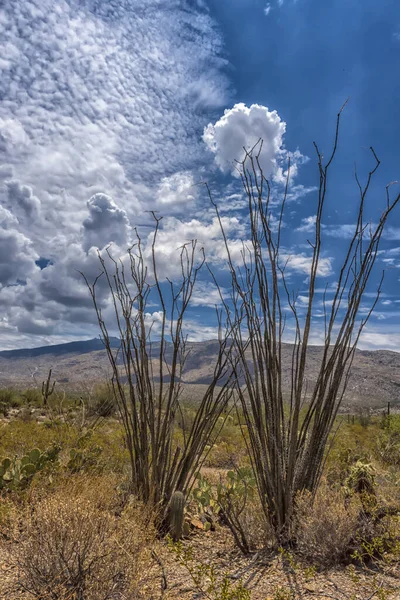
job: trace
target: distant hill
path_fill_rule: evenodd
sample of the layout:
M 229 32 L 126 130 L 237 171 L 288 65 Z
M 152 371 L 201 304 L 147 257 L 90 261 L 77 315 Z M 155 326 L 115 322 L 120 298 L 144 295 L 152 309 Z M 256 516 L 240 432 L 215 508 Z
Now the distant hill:
M 30 349 L 23 349 L 0 352 L 0 387 L 12 387 L 21 388 L 40 385 L 48 373 L 49 368 L 53 368 L 53 375 L 58 383 L 58 387 L 68 390 L 86 390 L 111 376 L 111 372 L 106 352 L 101 339 L 95 339 Z M 400 353 L 382 350 L 376 351 L 357 351 L 354 360 L 344 403 L 344 409 L 354 410 L 359 407 L 384 408 L 390 401 L 393 407 L 400 407 Z M 212 340 L 203 342 L 188 344 L 190 351 L 182 378 L 192 391 L 193 397 L 197 396 L 202 386 L 210 382 L 218 349 L 218 341 Z M 322 354 L 322 347 L 310 346 L 308 355 L 307 370 L 308 389 L 311 390 L 315 381 Z M 289 344 L 283 344 L 282 349 L 283 371 L 283 390 L 289 390 L 291 378 L 290 360 L 293 347 Z M 111 338 L 113 349 L 119 346 L 119 338 Z M 157 357 L 158 345 L 154 344 L 153 353 Z M 169 360 L 170 348 L 167 348 L 166 355 Z
M 80 354 L 101 350 L 104 350 L 104 342 L 99 338 L 94 338 L 94 339 L 82 341 L 76 341 L 62 344 L 43 346 L 35 348 L 10 350 L 6 351 L 0 351 L 0 358 L 10 359 L 14 359 L 38 357 L 45 355 L 61 356 L 67 354 L 75 353 Z M 117 348 L 119 344 L 118 338 L 110 338 L 112 348 Z

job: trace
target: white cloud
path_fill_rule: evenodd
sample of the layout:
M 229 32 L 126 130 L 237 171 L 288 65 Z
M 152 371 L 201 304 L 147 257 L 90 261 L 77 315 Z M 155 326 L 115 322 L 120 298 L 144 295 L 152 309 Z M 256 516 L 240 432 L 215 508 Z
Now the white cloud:
M 220 307 L 222 303 L 221 298 L 222 293 L 222 298 L 226 297 L 227 293 L 226 289 L 220 288 L 219 291 L 212 281 L 198 281 L 194 289 L 191 301 L 191 307 L 207 307 L 211 308 Z
M 287 269 L 298 273 L 310 275 L 312 263 L 312 256 L 302 253 L 289 252 L 284 250 L 280 252 L 280 263 L 282 267 L 287 263 Z M 320 257 L 318 266 L 317 275 L 324 277 L 329 277 L 332 273 L 332 259 L 329 257 Z
M 117 244 L 122 247 L 126 246 L 130 229 L 129 221 L 126 213 L 123 209 L 119 208 L 111 198 L 105 194 L 98 193 L 91 197 L 87 204 L 89 215 L 83 222 L 83 248 L 87 251 L 93 246 L 100 249 L 112 242 Z
M 0 165 L 4 159 L 13 169 L 13 177 L 23 185 L 33 187 L 47 219 L 76 236 L 84 217 L 86 201 L 98 191 L 117 198 L 119 204 L 131 216 L 138 216 L 143 208 L 148 209 L 147 200 L 163 177 L 192 168 L 202 157 L 204 152 L 198 141 L 198 134 L 204 125 L 204 116 L 201 111 L 206 106 L 213 109 L 225 105 L 229 97 L 228 82 L 223 73 L 226 62 L 221 56 L 222 44 L 213 21 L 203 8 L 194 9 L 175 0 L 165 5 L 156 0 L 148 0 L 145 5 L 137 0 L 128 2 L 100 0 L 93 11 L 90 1 L 70 2 L 63 0 L 27 0 L 22 3 L 8 3 L 2 10 L 0 33 L 3 60 L 0 82 Z M 141 185 L 148 188 L 143 202 L 136 196 L 134 188 Z M 44 238 L 42 229 L 37 235 L 38 244 Z M 36 233 L 34 229 L 29 232 L 33 239 Z
M 385 331 L 381 323 L 378 330 L 372 326 L 369 326 L 364 330 L 360 339 L 358 346 L 361 349 L 375 350 L 380 349 L 384 349 L 396 351 L 399 351 L 400 345 L 400 331 L 392 326 L 390 331 Z
M 303 223 L 298 227 L 297 227 L 295 231 L 301 232 L 305 232 L 310 233 L 315 231 L 316 215 L 314 215 L 302 219 L 301 223 Z
M 156 196 L 157 204 L 161 207 L 169 206 L 175 207 L 179 210 L 182 210 L 182 205 L 186 206 L 191 203 L 192 203 L 196 195 L 196 190 L 192 173 L 187 171 L 188 172 L 178 172 L 170 176 L 162 178 L 162 179 L 157 189 Z
M 0 98 L 0 244 L 1 248 L 0 280 L 4 286 L 0 291 L 0 300 L 8 334 L 26 343 L 27 335 L 41 341 L 51 335 L 66 340 L 79 322 L 79 336 L 95 331 L 87 293 L 76 270 L 86 271 L 91 276 L 98 272 L 98 259 L 91 247 L 114 243 L 116 253 L 122 254 L 131 234 L 131 226 L 149 223 L 145 210 L 158 210 L 172 214 L 183 213 L 199 197 L 192 172 L 205 160 L 206 152 L 199 139 L 201 131 L 215 110 L 227 104 L 230 98 L 229 81 L 224 73 L 227 62 L 223 57 L 222 40 L 204 2 L 199 0 L 196 5 L 179 1 L 99 0 L 94 4 L 89 0 L 27 0 L 2 4 L 0 10 Z M 53 263 L 41 270 L 34 262 L 41 256 Z
M 35 196 L 33 195 L 32 188 L 21 184 L 18 180 L 11 180 L 5 182 L 8 189 L 8 199 L 10 207 L 14 209 L 20 209 L 25 216 L 29 217 L 30 220 L 36 218 L 39 214 L 41 206 L 40 200 Z
M 249 107 L 242 103 L 237 103 L 230 109 L 226 109 L 223 116 L 214 124 L 210 123 L 204 130 L 203 139 L 207 147 L 214 155 L 216 165 L 225 173 L 230 172 L 235 176 L 239 176 L 236 168 L 237 164 L 235 161 L 242 161 L 245 155 L 244 148 L 249 151 L 261 138 L 262 142 L 262 150 L 260 156 L 260 165 L 265 176 L 279 182 L 284 182 L 286 174 L 285 170 L 289 156 L 292 160 L 291 175 L 295 177 L 297 170 L 297 164 L 302 162 L 304 158 L 298 151 L 291 153 L 285 149 L 283 140 L 286 129 L 286 124 L 275 110 L 271 111 L 265 106 L 254 104 Z
M 38 269 L 35 262 L 39 257 L 32 246 L 31 241 L 21 233 L 15 229 L 3 228 L 0 227 L 0 286 L 11 285 L 15 284 L 19 281 L 23 281 Z
M 337 238 L 346 239 L 351 239 L 356 231 L 356 223 L 352 224 L 346 224 L 324 225 L 325 232 L 328 236 Z M 385 228 L 382 235 L 382 239 L 389 241 L 400 241 L 400 228 L 388 225 Z M 372 230 L 376 229 L 378 223 L 371 222 L 371 226 Z M 368 228 L 365 232 L 366 239 L 368 235 Z
M 264 11 L 265 16 L 268 16 L 270 13 L 272 9 L 272 7 L 270 3 L 269 3 L 265 6 Z

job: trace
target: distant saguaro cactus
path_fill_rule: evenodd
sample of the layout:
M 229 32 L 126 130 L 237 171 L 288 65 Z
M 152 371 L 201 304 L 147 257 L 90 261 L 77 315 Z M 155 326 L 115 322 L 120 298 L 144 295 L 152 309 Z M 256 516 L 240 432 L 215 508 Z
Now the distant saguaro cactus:
M 170 502 L 170 532 L 174 541 L 178 541 L 182 537 L 184 520 L 184 515 L 185 499 L 184 494 L 180 491 L 175 491 L 172 495 Z
M 42 394 L 43 402 L 44 406 L 47 406 L 48 398 L 53 394 L 55 387 L 56 382 L 54 380 L 51 386 L 51 381 L 52 369 L 50 369 L 48 375 L 47 380 L 42 382 Z

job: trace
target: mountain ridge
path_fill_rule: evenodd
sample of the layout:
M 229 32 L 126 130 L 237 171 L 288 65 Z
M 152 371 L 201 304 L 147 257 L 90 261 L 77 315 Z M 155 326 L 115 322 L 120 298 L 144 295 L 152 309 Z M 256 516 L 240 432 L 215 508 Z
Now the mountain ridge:
M 111 370 L 103 342 L 99 337 L 88 340 L 79 340 L 63 344 L 43 346 L 35 348 L 0 351 L 0 387 L 24 388 L 39 385 L 47 376 L 49 368 L 53 368 L 53 375 L 61 388 L 75 390 L 83 390 L 111 376 Z M 343 406 L 381 408 L 391 402 L 393 407 L 400 406 L 400 353 L 390 350 L 356 350 L 348 386 Z M 204 386 L 211 380 L 218 348 L 218 340 L 209 340 L 201 342 L 188 342 L 189 353 L 182 379 L 187 386 Z M 315 381 L 322 352 L 322 346 L 310 346 L 308 350 L 307 369 L 307 377 L 310 390 Z M 292 345 L 284 343 L 282 347 L 282 378 L 284 391 L 289 389 L 291 377 L 290 361 Z M 119 338 L 110 338 L 113 349 L 119 347 Z

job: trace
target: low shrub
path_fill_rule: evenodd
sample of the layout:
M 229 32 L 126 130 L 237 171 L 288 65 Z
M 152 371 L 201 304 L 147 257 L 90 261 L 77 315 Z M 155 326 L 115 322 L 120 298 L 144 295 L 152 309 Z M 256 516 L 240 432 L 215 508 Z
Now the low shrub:
M 88 403 L 88 414 L 91 416 L 95 415 L 96 416 L 105 418 L 111 416 L 115 413 L 117 407 L 112 386 L 109 382 L 97 385 Z
M 41 392 L 36 388 L 27 388 L 22 394 L 22 396 L 26 401 L 29 405 L 41 406 L 43 403 L 43 398 Z
M 382 418 L 381 429 L 377 437 L 375 451 L 376 456 L 381 463 L 388 466 L 400 466 L 400 415 L 390 415 Z
M 111 478 L 100 478 L 87 480 L 78 478 L 44 498 L 39 496 L 31 499 L 30 505 L 20 519 L 18 540 L 14 547 L 13 559 L 19 573 L 18 585 L 33 598 L 51 600 L 108 600 L 126 597 L 143 598 L 142 593 L 148 582 L 144 574 L 149 573 L 149 554 L 154 538 L 154 530 L 146 510 L 133 504 L 118 512 L 111 504 L 116 499 Z
M 400 560 L 400 508 L 388 505 L 377 498 L 374 488 L 365 487 L 365 481 L 370 486 L 374 473 L 369 469 L 370 465 L 360 464 L 351 476 L 352 491 L 348 485 L 341 490 L 332 489 L 324 483 L 318 491 L 313 502 L 310 492 L 305 492 L 297 496 L 295 528 L 296 552 L 312 563 L 321 566 L 329 566 L 340 563 L 348 563 L 354 561 L 358 563 L 368 563 L 372 561 L 384 561 L 388 563 Z
M 0 389 L 0 403 L 10 408 L 15 408 L 21 406 L 21 400 L 13 389 L 8 388 Z
M 322 484 L 314 500 L 309 492 L 304 492 L 297 497 L 296 505 L 295 535 L 297 552 L 311 562 L 321 565 L 329 565 L 341 562 L 347 557 L 359 524 L 358 517 L 360 510 L 359 502 L 355 499 L 345 502 L 346 498 L 344 491 L 331 489 Z

